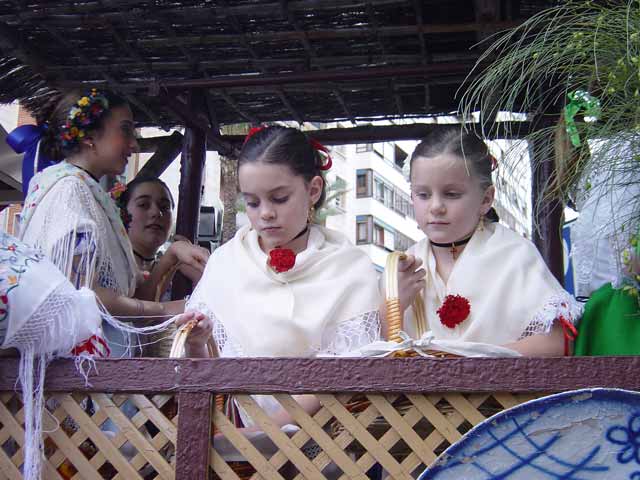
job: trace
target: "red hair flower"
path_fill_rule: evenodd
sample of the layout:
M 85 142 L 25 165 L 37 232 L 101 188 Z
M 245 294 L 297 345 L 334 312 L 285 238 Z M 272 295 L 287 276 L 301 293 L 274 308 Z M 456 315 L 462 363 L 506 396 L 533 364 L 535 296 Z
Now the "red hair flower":
M 278 273 L 286 272 L 292 268 L 295 264 L 296 255 L 294 251 L 290 249 L 276 248 L 269 251 L 269 257 L 267 264 L 271 269 Z
M 458 295 L 447 295 L 437 312 L 440 318 L 441 323 L 447 327 L 452 329 L 465 320 L 470 315 L 470 302 L 465 297 Z

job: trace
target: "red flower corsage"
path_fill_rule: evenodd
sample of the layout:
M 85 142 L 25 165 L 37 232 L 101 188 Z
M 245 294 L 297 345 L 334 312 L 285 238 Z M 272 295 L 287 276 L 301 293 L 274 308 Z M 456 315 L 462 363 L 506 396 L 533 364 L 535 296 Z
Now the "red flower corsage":
M 452 329 L 465 320 L 470 315 L 470 302 L 465 297 L 458 295 L 447 295 L 437 312 L 440 318 L 441 323 L 447 327 Z
M 267 264 L 271 269 L 278 273 L 286 272 L 292 268 L 295 264 L 296 255 L 294 251 L 290 249 L 276 248 L 269 251 L 269 257 Z

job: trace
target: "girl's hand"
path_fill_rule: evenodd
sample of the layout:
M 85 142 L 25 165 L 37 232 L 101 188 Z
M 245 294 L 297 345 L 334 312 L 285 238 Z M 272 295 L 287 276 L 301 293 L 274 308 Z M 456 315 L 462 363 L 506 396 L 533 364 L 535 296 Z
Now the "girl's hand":
M 199 312 L 190 311 L 183 314 L 177 319 L 175 323 L 178 328 L 188 323 L 193 323 L 194 325 L 187 337 L 186 344 L 187 347 L 198 348 L 206 345 L 208 340 L 212 333 L 213 323 L 207 316 Z
M 425 288 L 426 282 L 425 278 L 426 272 L 424 268 L 420 268 L 422 264 L 422 260 L 411 255 L 407 255 L 407 259 L 399 261 L 398 268 L 398 290 L 401 312 L 404 312 L 413 302 L 418 292 Z
M 176 262 L 187 266 L 201 273 L 203 272 L 210 254 L 206 249 L 192 244 L 186 241 L 181 240 L 172 243 L 167 252 L 168 254 L 172 255 L 176 258 Z

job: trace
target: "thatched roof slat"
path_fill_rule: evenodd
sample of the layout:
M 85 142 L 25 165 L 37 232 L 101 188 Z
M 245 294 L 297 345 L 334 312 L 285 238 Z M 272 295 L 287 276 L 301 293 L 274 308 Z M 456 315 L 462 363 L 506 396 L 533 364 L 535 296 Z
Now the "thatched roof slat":
M 524 17 L 556 0 L 502 0 L 488 17 L 483 3 L 464 0 L 240 0 L 173 0 L 169 2 L 152 0 L 31 0 L 22 4 L 16 0 L 0 0 L 0 102 L 21 99 L 39 117 L 45 112 L 52 96 L 62 87 L 108 87 L 118 89 L 134 100 L 134 115 L 140 125 L 170 126 L 184 123 L 182 118 L 166 107 L 155 92 L 167 90 L 173 96 L 194 88 L 210 91 L 209 105 L 220 124 L 279 120 L 320 121 L 343 119 L 393 118 L 403 114 L 411 116 L 454 111 L 457 106 L 456 93 L 484 47 L 470 49 L 482 35 L 518 24 Z

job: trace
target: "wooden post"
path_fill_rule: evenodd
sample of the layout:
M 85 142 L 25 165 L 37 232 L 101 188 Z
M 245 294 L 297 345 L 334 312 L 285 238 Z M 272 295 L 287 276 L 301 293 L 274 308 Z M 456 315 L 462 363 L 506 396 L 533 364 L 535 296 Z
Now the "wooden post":
M 554 158 L 553 139 L 550 135 L 548 138 L 537 138 L 529 145 L 530 158 L 532 173 L 532 186 L 533 226 L 532 231 L 533 241 L 540 252 L 550 270 L 560 283 L 564 286 L 563 250 L 561 232 L 563 217 L 563 204 L 559 198 L 543 198 L 545 187 L 551 178 L 556 175 Z
M 206 132 L 192 125 L 185 128 L 184 140 L 182 149 L 176 234 L 184 236 L 194 243 L 197 238 L 203 174 L 206 153 Z M 192 292 L 192 283 L 178 272 L 173 282 L 172 299 L 181 299 Z M 196 90 L 189 92 L 189 107 L 194 117 L 199 114 L 205 104 L 203 92 Z
M 211 429 L 211 412 L 213 395 L 209 392 L 180 392 L 178 400 L 178 431 L 176 449 L 176 468 L 175 479 L 204 480 L 209 479 L 209 452 Z

